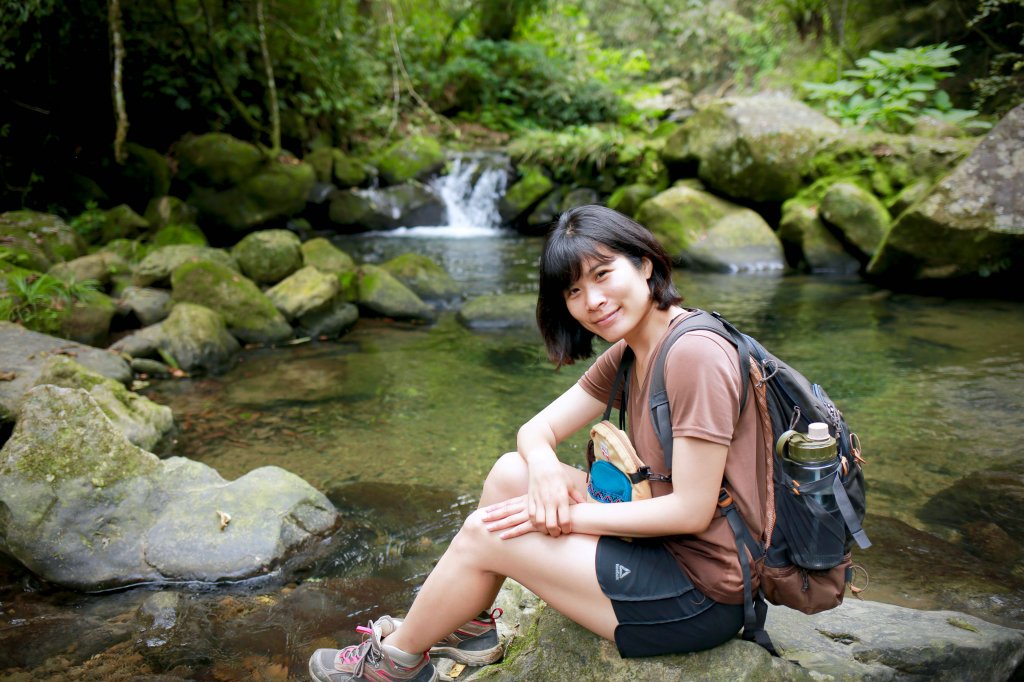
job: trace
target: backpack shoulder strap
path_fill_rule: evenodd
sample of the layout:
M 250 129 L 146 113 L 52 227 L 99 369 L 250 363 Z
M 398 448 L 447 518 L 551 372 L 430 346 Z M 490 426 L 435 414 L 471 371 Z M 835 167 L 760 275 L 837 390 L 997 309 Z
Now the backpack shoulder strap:
M 625 430 L 625 423 L 627 407 L 629 382 L 628 380 L 629 372 L 635 359 L 633 351 L 627 345 L 621 359 L 606 406 L 603 416 L 603 420 L 609 420 L 616 397 L 620 397 L 619 418 L 619 428 Z
M 672 438 L 671 417 L 665 383 L 665 363 L 668 352 L 674 343 L 685 334 L 697 330 L 703 330 L 712 332 L 731 342 L 737 349 L 739 356 L 739 370 L 742 384 L 741 413 L 746 404 L 749 387 L 749 362 L 750 350 L 746 337 L 717 313 L 709 313 L 698 309 L 694 314 L 685 319 L 672 329 L 663 344 L 652 368 L 650 394 L 650 410 L 655 432 L 663 451 L 666 469 L 670 470 L 672 466 Z

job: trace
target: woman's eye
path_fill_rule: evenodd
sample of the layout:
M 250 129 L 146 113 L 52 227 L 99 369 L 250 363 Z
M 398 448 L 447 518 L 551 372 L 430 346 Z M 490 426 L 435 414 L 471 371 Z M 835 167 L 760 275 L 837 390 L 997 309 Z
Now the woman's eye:
M 596 278 L 599 280 L 603 279 L 610 271 L 608 270 L 601 270 L 596 273 Z

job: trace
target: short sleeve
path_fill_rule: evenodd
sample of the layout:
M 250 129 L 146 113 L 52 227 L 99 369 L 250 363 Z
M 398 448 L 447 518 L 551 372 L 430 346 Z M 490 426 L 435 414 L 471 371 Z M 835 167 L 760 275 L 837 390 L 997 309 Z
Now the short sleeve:
M 712 332 L 694 331 L 684 335 L 672 346 L 666 358 L 665 380 L 672 418 L 672 432 L 674 437 L 694 437 L 724 445 L 731 445 L 739 413 L 739 404 L 742 387 L 738 364 L 738 355 L 733 345 Z
M 580 378 L 578 383 L 588 394 L 606 404 L 626 346 L 625 341 L 619 341 L 602 353 Z M 618 400 L 614 405 L 618 407 Z

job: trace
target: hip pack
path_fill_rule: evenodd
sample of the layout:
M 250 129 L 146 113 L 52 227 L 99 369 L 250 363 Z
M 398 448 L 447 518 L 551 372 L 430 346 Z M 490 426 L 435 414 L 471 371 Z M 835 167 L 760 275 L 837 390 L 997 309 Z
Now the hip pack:
M 752 389 L 764 439 L 763 447 L 767 476 L 767 505 L 763 511 L 764 537 L 754 539 L 731 497 L 728 481 L 723 481 L 718 507 L 733 531 L 743 575 L 745 615 L 743 637 L 778 655 L 764 628 L 767 607 L 764 600 L 812 614 L 839 606 L 849 585 L 854 594 L 864 589 L 853 586 L 854 567 L 850 552 L 853 543 L 866 550 L 871 544 L 861 525 L 867 508 L 859 440 L 822 387 L 807 380 L 803 375 L 763 348 L 754 338 L 740 332 L 718 314 L 698 310 L 673 328 L 658 354 L 651 372 L 650 409 L 654 429 L 662 448 L 668 472 L 672 467 L 672 426 L 664 374 L 665 359 L 671 346 L 686 333 L 702 329 L 719 335 L 737 347 L 742 384 L 741 411 L 746 408 L 748 394 Z M 787 449 L 796 434 L 806 433 L 813 422 L 811 431 L 827 429 L 834 453 L 808 467 L 786 457 Z M 620 371 L 632 364 L 632 352 L 627 348 Z M 754 595 L 751 576 L 756 573 L 760 579 L 760 589 Z

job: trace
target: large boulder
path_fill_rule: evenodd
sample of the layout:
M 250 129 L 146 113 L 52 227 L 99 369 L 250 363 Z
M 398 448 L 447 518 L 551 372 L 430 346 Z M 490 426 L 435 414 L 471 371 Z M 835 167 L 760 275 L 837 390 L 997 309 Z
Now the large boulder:
M 680 184 L 665 191 L 643 203 L 637 213 L 636 220 L 650 229 L 676 262 L 691 268 L 725 272 L 780 270 L 784 267 L 784 258 L 781 245 L 771 228 L 755 211 L 729 203 L 711 194 Z
M 110 349 L 137 358 L 151 358 L 158 357 L 186 371 L 221 371 L 229 366 L 240 348 L 239 342 L 232 336 L 220 314 L 203 306 L 189 303 L 179 303 L 174 305 L 167 319 L 120 338 Z
M 858 260 L 847 253 L 842 244 L 829 230 L 819 217 L 819 211 L 817 206 L 802 200 L 798 197 L 784 202 L 778 233 L 779 238 L 782 242 L 788 264 L 795 269 L 816 273 L 851 274 L 858 272 L 861 266 Z
M 460 296 L 460 287 L 450 275 L 439 265 L 427 256 L 420 254 L 407 253 L 398 256 L 386 262 L 381 266 L 423 300 L 433 302 L 448 302 Z
M 275 160 L 269 162 L 255 174 L 245 179 L 235 186 L 222 190 L 218 190 L 200 186 L 194 187 L 187 201 L 197 208 L 201 217 L 226 228 L 233 233 L 243 232 L 276 219 L 287 218 L 299 212 L 305 207 L 307 198 L 315 182 L 314 170 L 307 164 L 296 162 Z
M 363 186 L 369 178 L 365 167 L 360 161 L 348 156 L 339 149 L 324 147 L 312 151 L 302 160 L 314 168 L 318 183 L 331 184 L 340 189 Z
M 117 305 L 111 297 L 101 292 L 95 291 L 78 299 L 65 309 L 60 319 L 60 335 L 68 339 L 93 346 L 103 346 L 107 343 L 112 320 L 117 311 Z
M 357 274 L 358 297 L 357 302 L 360 308 L 371 315 L 400 319 L 427 320 L 434 319 L 434 310 L 386 270 L 379 266 L 366 264 L 360 267 Z
M 29 269 L 44 272 L 57 263 L 77 258 L 85 251 L 85 245 L 81 237 L 70 228 L 59 216 L 27 210 L 0 213 L 0 254 L 7 253 L 5 260 L 15 265 Z
M 537 296 L 530 294 L 496 294 L 476 297 L 466 302 L 457 314 L 457 320 L 469 329 L 484 330 L 519 328 L 534 328 L 536 324 L 536 314 Z
M 121 383 L 91 370 L 67 356 L 51 356 L 46 362 L 36 381 L 36 385 L 52 385 L 64 388 L 77 388 L 87 391 L 106 416 L 125 436 L 130 442 L 144 449 L 151 450 L 170 432 L 175 424 L 171 408 L 155 403 L 147 398 L 130 391 Z
M 128 363 L 117 353 L 76 343 L 63 339 L 27 330 L 21 326 L 10 322 L 0 321 L 0 366 L 5 374 L 5 380 L 0 382 L 0 421 L 12 421 L 24 394 L 36 384 L 47 359 L 55 355 L 66 354 L 94 372 L 124 384 L 131 381 L 132 373 Z
M 874 254 L 890 225 L 891 221 L 889 212 L 872 193 L 851 182 L 838 182 L 830 186 L 825 192 L 819 206 L 819 217 L 833 227 L 859 260 L 866 263 Z
M 232 248 L 232 253 L 243 274 L 259 284 L 275 284 L 302 267 L 303 259 L 300 240 L 295 233 L 281 229 L 259 231 L 248 234 Z
M 127 204 L 121 204 L 103 212 L 103 217 L 98 235 L 100 244 L 121 238 L 128 239 L 135 238 L 145 233 L 150 227 L 149 222 L 142 216 L 137 213 Z
M 440 196 L 428 186 L 414 180 L 405 183 L 380 189 L 357 189 L 337 190 L 330 193 L 328 215 L 330 222 L 348 232 L 356 232 L 428 225 L 438 225 L 443 222 L 445 214 L 444 204 Z
M 920 611 L 893 605 L 849 599 L 836 609 L 812 616 L 782 607 L 769 607 L 767 629 L 782 657 L 774 658 L 757 644 L 737 638 L 712 649 L 691 654 L 622 659 L 611 642 L 598 637 L 559 614 L 519 585 L 508 581 L 496 603 L 505 610 L 498 629 L 504 638 L 512 635 L 503 664 L 482 668 L 469 679 L 514 682 L 564 678 L 588 682 L 592 680 L 767 680 L 782 681 L 841 680 L 1010 680 L 1024 657 L 1024 633 L 952 611 Z M 515 623 L 514 632 L 504 623 Z
M 332 244 L 328 239 L 321 237 L 316 237 L 301 244 L 304 265 L 313 266 L 323 271 L 334 273 L 354 269 L 355 263 L 351 256 Z
M 277 343 L 291 338 L 292 330 L 287 321 L 254 282 L 243 275 L 227 267 L 210 261 L 185 262 L 171 274 L 172 296 L 175 302 L 187 302 L 201 305 L 221 314 L 230 332 L 245 343 Z
M 977 146 L 972 154 L 933 188 L 929 194 L 902 213 L 887 234 L 867 269 L 868 274 L 890 280 L 947 280 L 968 279 L 978 283 L 990 278 L 992 292 L 1004 291 L 1006 286 L 1017 287 L 1020 275 L 1024 270 L 1024 151 L 1024 104 L 1012 110 Z
M 119 313 L 124 316 L 133 316 L 141 326 L 148 326 L 164 320 L 169 314 L 173 305 L 170 294 L 166 290 L 160 289 L 129 286 L 122 291 L 117 303 Z
M 133 276 L 133 283 L 138 286 L 163 285 L 169 283 L 170 277 L 174 270 L 184 263 L 188 262 L 209 261 L 237 271 L 239 266 L 232 255 L 226 250 L 194 245 L 181 244 L 161 247 L 149 253 L 135 268 Z
M 710 187 L 731 197 L 760 201 L 782 201 L 795 195 L 801 187 L 810 162 L 822 143 L 838 135 L 839 125 L 798 101 L 772 96 L 730 98 L 713 103 L 695 114 L 667 141 L 662 155 L 670 166 L 691 159 L 697 166 L 699 177 Z
M 608 199 L 607 207 L 631 217 L 635 215 L 641 204 L 648 199 L 654 196 L 657 192 L 655 188 L 649 185 L 641 183 L 635 183 L 620 187 L 613 192 Z
M 77 282 L 92 280 L 102 286 L 107 286 L 115 275 L 129 273 L 131 269 L 128 263 L 117 253 L 104 250 L 56 264 L 47 272 L 52 276 L 64 281 Z
M 331 532 L 339 522 L 337 512 L 323 495 L 296 476 L 276 467 L 263 467 L 229 483 L 208 466 L 179 456 L 163 460 L 132 444 L 113 426 L 87 391 L 44 385 L 31 390 L 23 403 L 16 429 L 0 453 L 0 503 L 5 511 L 0 521 L 0 547 L 39 576 L 61 586 L 84 590 L 106 589 L 144 582 L 237 580 L 266 574 L 308 544 Z
M 159 196 L 150 200 L 145 210 L 144 217 L 153 229 L 158 229 L 170 225 L 194 223 L 197 218 L 197 211 L 181 199 L 173 196 Z
M 252 144 L 237 139 L 225 133 L 210 133 L 202 135 L 186 137 L 178 142 L 175 149 L 178 167 L 177 175 L 179 179 L 192 185 L 224 189 L 238 185 L 258 172 L 265 162 L 266 156 L 259 148 Z
M 500 201 L 499 210 L 501 218 L 504 223 L 516 224 L 522 221 L 528 213 L 555 189 L 555 185 L 542 169 L 532 166 L 519 168 L 520 176 L 510 187 Z
M 393 144 L 381 153 L 376 162 L 381 179 L 388 185 L 402 184 L 412 180 L 425 181 L 443 167 L 445 160 L 443 149 L 435 138 L 415 136 L 402 139 Z
M 267 296 L 284 316 L 289 321 L 329 308 L 340 292 L 340 285 L 336 275 L 324 272 L 312 266 L 305 266 L 266 291 Z

